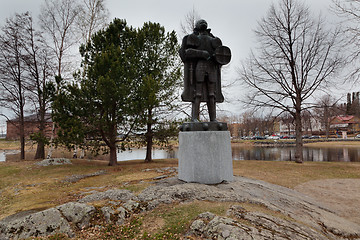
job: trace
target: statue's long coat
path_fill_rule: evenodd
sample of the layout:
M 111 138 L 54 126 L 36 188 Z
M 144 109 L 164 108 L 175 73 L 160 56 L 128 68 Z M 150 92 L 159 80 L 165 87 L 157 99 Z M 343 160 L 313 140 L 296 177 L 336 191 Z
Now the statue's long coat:
M 183 38 L 181 47 L 179 51 L 180 56 L 184 64 L 184 87 L 182 95 L 181 94 L 182 101 L 189 102 L 194 102 L 195 95 L 196 89 L 196 85 L 195 72 L 197 61 L 193 59 L 187 59 L 185 51 L 189 47 L 188 42 L 188 37 L 191 35 L 188 35 Z M 217 66 L 218 69 L 217 73 L 217 77 L 215 89 L 216 90 L 215 97 L 215 102 L 223 102 L 224 98 L 221 89 L 221 66 L 219 63 Z M 207 102 L 207 93 L 206 84 L 202 84 L 202 93 L 201 102 Z M 196 48 L 196 46 L 191 46 L 191 48 Z

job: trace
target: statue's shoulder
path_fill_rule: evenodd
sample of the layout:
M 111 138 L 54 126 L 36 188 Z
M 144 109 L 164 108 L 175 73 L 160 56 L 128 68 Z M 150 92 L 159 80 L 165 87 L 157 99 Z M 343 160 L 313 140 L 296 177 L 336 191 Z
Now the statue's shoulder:
M 196 47 L 200 46 L 200 41 L 199 34 L 195 33 L 192 33 L 188 35 L 183 38 L 186 38 L 185 42 L 188 47 Z

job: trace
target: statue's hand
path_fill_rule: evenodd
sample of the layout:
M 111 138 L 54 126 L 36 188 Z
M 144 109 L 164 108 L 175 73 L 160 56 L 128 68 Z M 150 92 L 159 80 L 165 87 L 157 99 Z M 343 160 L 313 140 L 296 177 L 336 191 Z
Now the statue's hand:
M 207 60 L 210 60 L 211 58 L 211 56 L 207 51 L 203 51 L 203 58 Z

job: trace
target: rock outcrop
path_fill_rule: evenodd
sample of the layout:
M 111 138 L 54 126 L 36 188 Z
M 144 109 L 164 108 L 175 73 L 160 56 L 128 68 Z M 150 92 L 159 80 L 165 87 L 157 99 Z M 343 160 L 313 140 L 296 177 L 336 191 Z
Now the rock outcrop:
M 192 201 L 237 202 L 228 211 L 226 216 L 217 216 L 209 212 L 201 214 L 192 223 L 187 235 L 200 236 L 212 239 L 332 239 L 360 239 L 360 226 L 338 216 L 335 212 L 310 198 L 293 190 L 261 181 L 236 176 L 233 182 L 214 185 L 207 185 L 195 183 L 186 183 L 174 178 L 170 178 L 159 181 L 153 186 L 149 187 L 136 196 L 128 190 L 114 189 L 103 192 L 93 191 L 88 195 L 76 202 L 67 203 L 63 205 L 40 212 L 11 216 L 0 221 L 0 239 L 18 239 L 62 233 L 72 238 L 77 230 L 92 226 L 94 218 L 100 215 L 106 223 L 123 224 L 131 214 L 147 211 L 155 208 L 160 204 L 167 204 Z M 242 203 L 259 206 L 267 211 L 250 211 L 242 207 Z M 92 202 L 106 201 L 106 205 L 94 207 Z
M 39 162 L 35 163 L 36 165 L 41 166 L 48 166 L 57 165 L 72 164 L 72 163 L 69 159 L 63 158 L 52 158 L 48 159 L 45 159 Z

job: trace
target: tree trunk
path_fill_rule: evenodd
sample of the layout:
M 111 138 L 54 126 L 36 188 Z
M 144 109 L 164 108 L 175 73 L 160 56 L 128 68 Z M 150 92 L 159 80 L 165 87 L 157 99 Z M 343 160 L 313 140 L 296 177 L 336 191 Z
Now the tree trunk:
M 49 150 L 47 155 L 47 159 L 50 159 L 52 156 L 53 151 L 55 146 L 54 142 L 55 134 L 55 122 L 53 122 L 52 126 L 52 130 L 51 134 L 50 143 Z
M 298 163 L 303 163 L 303 149 L 302 132 L 301 113 L 300 109 L 297 109 L 295 115 L 295 122 L 296 140 L 295 158 L 295 162 Z
M 45 138 L 45 133 L 44 135 L 45 127 L 45 110 L 42 110 L 40 113 L 40 118 L 39 133 L 40 137 L 37 141 L 37 148 L 36 153 L 34 159 L 44 159 L 45 157 L 45 142 L 44 144 Z M 41 106 L 40 108 L 42 108 Z
M 152 123 L 151 124 L 152 118 L 152 110 L 150 109 L 149 108 L 148 113 L 147 131 L 145 135 L 146 141 L 146 153 L 145 162 L 151 162 L 152 160 L 152 152 L 153 140 Z
M 24 160 L 25 158 L 25 127 L 23 110 L 23 106 L 21 103 L 20 110 L 20 135 L 21 151 L 21 160 Z
M 25 158 L 25 140 L 24 133 L 20 133 L 21 137 L 20 135 L 21 149 L 21 160 L 24 160 Z M 24 130 L 23 130 L 19 132 L 24 132 Z
M 330 127 L 329 120 L 329 113 L 328 106 L 325 106 L 324 111 L 324 119 L 325 125 L 326 137 L 328 140 L 329 136 L 329 131 Z
M 152 133 L 151 129 L 149 133 L 149 129 L 148 132 L 146 134 L 146 142 L 147 144 L 146 149 L 146 153 L 145 162 L 151 162 L 152 160 L 152 150 L 153 142 Z
M 37 148 L 36 153 L 34 159 L 44 159 L 45 157 L 45 145 L 43 141 L 41 140 L 40 140 L 37 145 Z
M 117 164 L 117 150 L 115 142 L 110 148 L 109 166 L 116 166 Z

